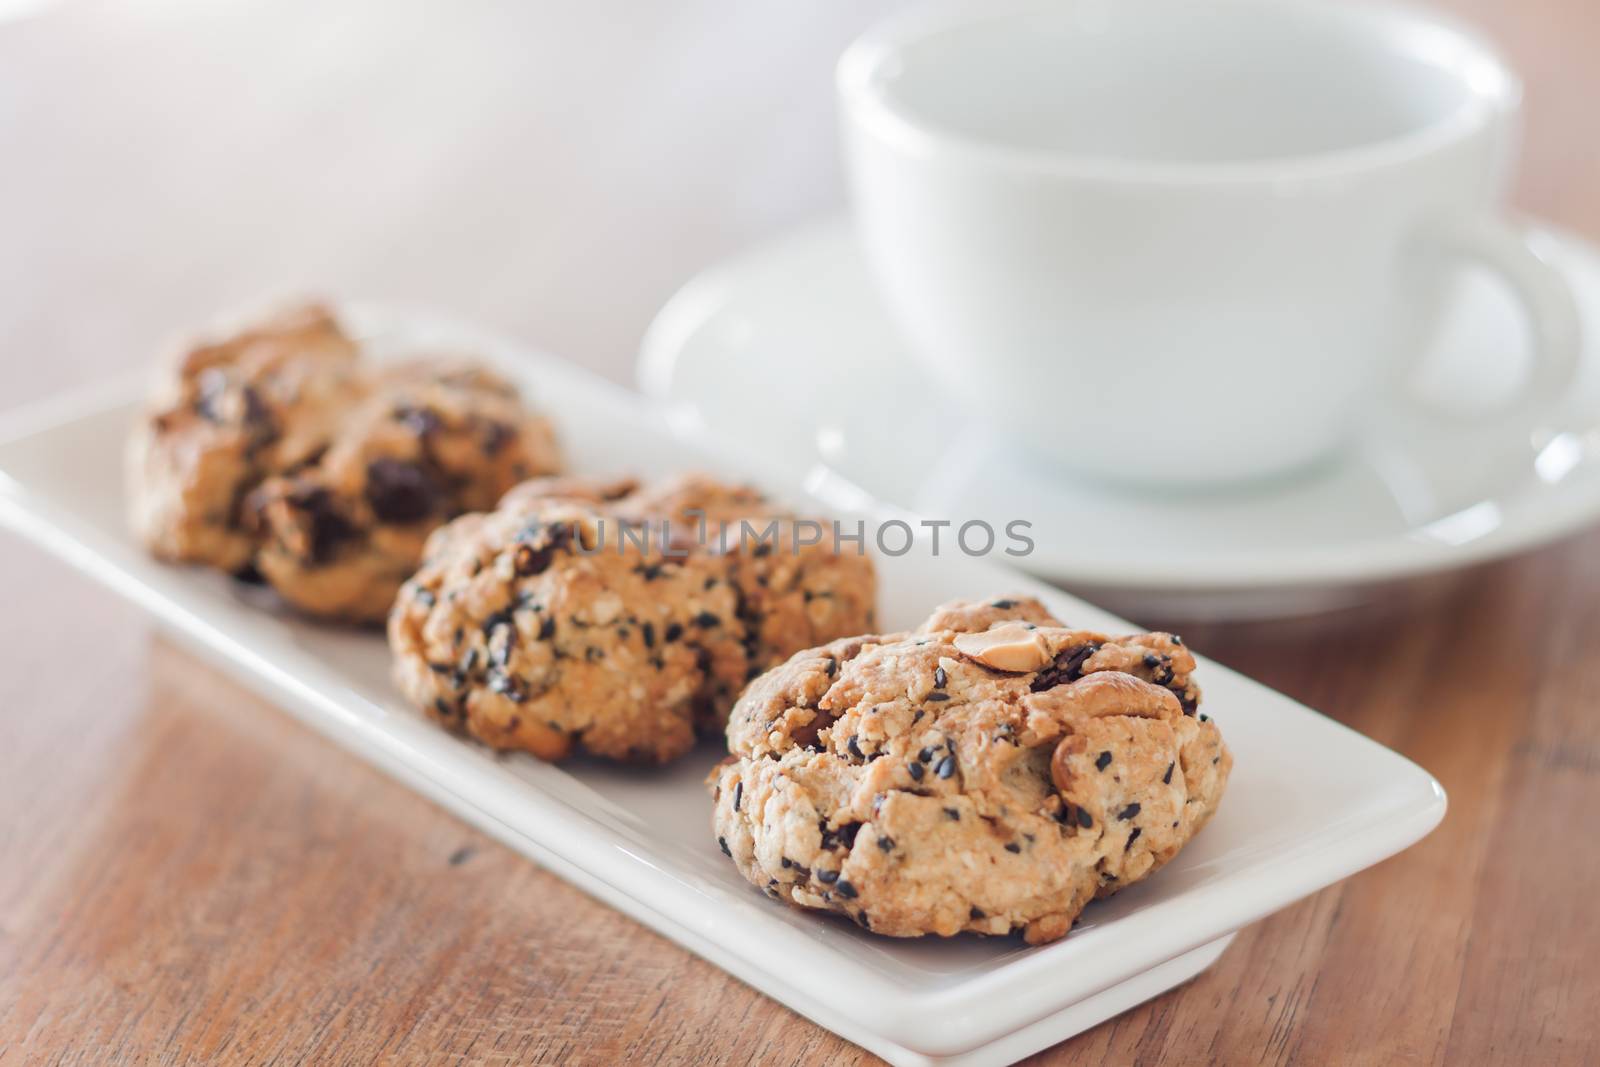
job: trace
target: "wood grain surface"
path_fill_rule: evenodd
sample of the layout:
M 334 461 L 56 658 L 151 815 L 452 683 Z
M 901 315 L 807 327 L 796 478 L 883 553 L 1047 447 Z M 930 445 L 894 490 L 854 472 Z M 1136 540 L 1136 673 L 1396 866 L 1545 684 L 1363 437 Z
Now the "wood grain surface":
M 0 407 L 142 365 L 166 332 L 229 305 L 288 288 L 426 302 L 489 322 L 622 380 L 653 310 L 696 268 L 838 204 L 828 70 L 842 43 L 890 5 L 853 0 L 636 3 L 63 3 L 25 14 L 10 0 L 0 16 Z M 159 639 L 139 612 L 6 534 L 0 541 L 0 1063 L 856 1063 L 873 1059 L 474 832 Z M 1312 624 L 1185 628 L 1192 645 L 1402 752 L 1437 774 L 1452 796 L 1449 817 L 1423 844 L 1243 932 L 1215 968 L 1188 984 L 1039 1056 L 1038 1063 L 1600 1063 L 1600 555 L 1597 533 L 1459 579 L 1430 599 Z M 1449 0 L 1448 6 L 1489 29 L 1527 78 L 1528 118 L 1519 206 L 1600 240 L 1599 7 L 1591 0 Z

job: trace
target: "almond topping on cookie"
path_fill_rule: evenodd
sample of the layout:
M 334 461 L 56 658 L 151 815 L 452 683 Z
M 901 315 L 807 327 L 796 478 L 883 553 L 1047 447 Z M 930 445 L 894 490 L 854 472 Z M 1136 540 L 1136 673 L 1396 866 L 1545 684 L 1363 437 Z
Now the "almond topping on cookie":
M 1052 660 L 1042 637 L 1037 631 L 1020 624 L 1004 624 L 980 633 L 966 633 L 958 635 L 953 642 L 956 649 L 969 658 L 989 668 L 1002 671 L 1020 673 L 1039 670 Z

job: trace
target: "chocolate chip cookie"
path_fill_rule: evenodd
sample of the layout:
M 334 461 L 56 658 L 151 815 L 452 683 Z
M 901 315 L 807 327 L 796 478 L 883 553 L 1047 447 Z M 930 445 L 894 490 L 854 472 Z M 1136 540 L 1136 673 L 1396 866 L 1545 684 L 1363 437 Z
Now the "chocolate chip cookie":
M 652 486 L 559 479 L 535 480 L 512 490 L 492 513 L 464 515 L 430 537 L 421 569 L 401 590 L 388 626 L 399 685 L 413 702 L 436 720 L 500 749 L 522 749 L 549 761 L 580 751 L 619 760 L 660 764 L 690 750 L 698 732 L 716 732 L 747 681 L 799 649 L 871 627 L 876 581 L 869 556 L 793 534 L 801 520 L 752 490 L 695 476 Z
M 467 510 L 488 508 L 517 481 L 555 471 L 558 458 L 551 426 L 522 405 L 513 386 L 469 360 L 446 356 L 390 365 L 370 364 L 326 307 L 309 304 L 185 349 L 163 375 L 148 415 L 137 425 L 128 453 L 133 527 L 152 552 L 163 559 L 202 564 L 268 582 L 287 602 L 310 614 L 364 624 L 383 620 L 400 585 L 417 566 L 426 537 L 437 525 Z
M 732 756 L 708 780 L 715 797 L 713 823 L 719 842 L 747 879 L 771 896 L 804 908 L 845 914 L 869 930 L 894 936 L 1012 933 L 1034 944 L 1064 937 L 1087 902 L 1140 880 L 1171 859 L 1215 811 L 1232 763 L 1214 722 L 1200 712 L 1193 657 L 1178 637 L 1159 632 L 1118 636 L 1068 628 L 1031 597 L 941 606 L 916 632 L 848 638 L 799 653 L 753 682 L 732 711 L 727 731 Z

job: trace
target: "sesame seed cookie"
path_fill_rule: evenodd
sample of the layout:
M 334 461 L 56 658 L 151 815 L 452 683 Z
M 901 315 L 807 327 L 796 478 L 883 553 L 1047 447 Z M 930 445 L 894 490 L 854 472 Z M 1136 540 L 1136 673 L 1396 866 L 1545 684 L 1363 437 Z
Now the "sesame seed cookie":
M 415 568 L 431 529 L 464 511 L 490 507 L 508 488 L 529 477 L 552 473 L 559 465 L 553 433 L 547 421 L 526 411 L 512 386 L 470 361 L 449 357 L 389 365 L 369 365 L 326 307 L 307 305 L 184 350 L 162 377 L 148 415 L 137 425 L 128 451 L 132 526 L 153 554 L 163 559 L 201 564 L 268 582 L 288 603 L 309 614 L 363 624 L 382 621 L 400 585 Z
M 848 638 L 799 653 L 753 682 L 732 711 L 727 732 L 732 756 L 707 779 L 715 798 L 713 821 L 720 845 L 749 881 L 773 897 L 803 908 L 842 913 L 872 931 L 893 936 L 1012 933 L 1036 944 L 1064 937 L 1086 904 L 1149 875 L 1174 856 L 1216 811 L 1232 762 L 1214 723 L 1200 713 L 1193 657 L 1178 638 L 1161 632 L 1119 636 L 1067 628 L 1031 597 L 941 606 L 916 632 Z
M 796 650 L 871 627 L 876 582 L 870 557 L 787 536 L 800 520 L 749 489 L 690 476 L 654 486 L 561 479 L 536 480 L 511 490 L 494 512 L 462 516 L 430 537 L 423 566 L 401 592 L 388 624 L 398 683 L 410 699 L 434 719 L 498 749 L 522 749 L 548 761 L 581 751 L 617 760 L 660 764 L 685 754 L 699 733 L 717 732 L 746 682 Z M 721 536 L 741 520 L 774 525 L 775 543 Z

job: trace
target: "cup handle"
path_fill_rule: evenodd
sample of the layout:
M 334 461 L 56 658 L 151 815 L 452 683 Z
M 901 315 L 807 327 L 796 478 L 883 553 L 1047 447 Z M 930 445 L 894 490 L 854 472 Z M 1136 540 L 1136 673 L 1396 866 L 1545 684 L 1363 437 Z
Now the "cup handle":
M 1467 415 L 1441 406 L 1414 388 L 1405 389 L 1405 407 L 1428 423 L 1471 423 L 1476 430 L 1536 433 L 1553 413 L 1575 380 L 1581 352 L 1582 334 L 1577 303 L 1565 278 L 1533 248 L 1527 228 L 1486 215 L 1445 218 L 1427 224 L 1420 236 L 1420 249 L 1437 260 L 1477 263 L 1499 277 L 1522 304 L 1531 333 L 1532 365 L 1520 390 L 1492 412 Z M 1414 362 L 1401 368 L 1403 374 L 1414 370 L 1424 348 L 1416 344 Z

